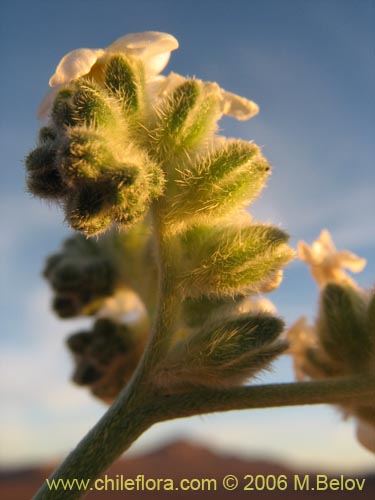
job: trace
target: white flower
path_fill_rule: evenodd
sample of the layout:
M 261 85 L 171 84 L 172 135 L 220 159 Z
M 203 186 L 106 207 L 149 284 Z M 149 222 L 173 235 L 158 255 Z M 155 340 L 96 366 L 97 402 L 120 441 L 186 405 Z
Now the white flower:
M 129 34 L 118 39 L 105 49 L 92 49 L 82 48 L 71 51 L 62 58 L 48 84 L 53 88 L 46 95 L 39 108 L 38 114 L 38 118 L 42 120 L 46 119 L 58 90 L 63 86 L 68 84 L 84 75 L 93 74 L 104 64 L 112 54 L 120 53 L 140 58 L 144 62 L 146 75 L 147 83 L 159 82 L 161 78 L 157 75 L 165 68 L 169 60 L 171 51 L 178 49 L 178 41 L 171 35 L 165 33 L 155 32 L 145 32 L 141 33 Z
M 354 281 L 345 273 L 344 268 L 356 273 L 362 271 L 366 264 L 366 260 L 348 251 L 337 251 L 328 230 L 323 230 L 317 240 L 309 247 L 305 242 L 301 241 L 298 244 L 298 254 L 299 258 L 307 263 L 310 268 L 312 274 L 318 284 L 322 287 L 329 283 L 346 283 L 356 287 Z

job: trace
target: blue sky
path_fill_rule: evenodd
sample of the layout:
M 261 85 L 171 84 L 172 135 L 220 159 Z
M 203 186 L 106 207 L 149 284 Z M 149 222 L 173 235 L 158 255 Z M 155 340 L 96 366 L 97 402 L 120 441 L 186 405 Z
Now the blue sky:
M 62 345 L 64 335 L 80 328 L 75 321 L 57 321 L 49 310 L 50 293 L 40 274 L 45 256 L 56 250 L 68 232 L 59 210 L 31 197 L 25 190 L 23 158 L 34 145 L 39 125 L 35 116 L 36 109 L 47 88 L 47 82 L 61 57 L 70 50 L 80 47 L 104 47 L 123 34 L 149 30 L 169 32 L 180 41 L 180 49 L 174 53 L 167 70 L 218 82 L 223 88 L 250 98 L 260 105 L 261 115 L 243 124 L 227 118 L 220 124 L 225 135 L 253 140 L 260 145 L 273 166 L 273 174 L 267 188 L 251 210 L 257 218 L 279 224 L 290 232 L 293 246 L 300 238 L 311 243 L 325 226 L 330 230 L 339 249 L 350 249 L 368 260 L 367 268 L 356 279 L 361 286 L 371 287 L 375 273 L 374 199 L 375 67 L 375 0 L 215 0 L 180 2 L 169 0 L 146 1 L 84 0 L 57 2 L 37 0 L 27 2 L 4 0 L 0 7 L 0 52 L 2 64 L 0 103 L 1 185 L 1 302 L 1 387 L 4 409 L 0 417 L 0 439 L 3 463 L 23 463 L 55 457 L 71 448 L 105 410 L 103 406 L 69 383 L 70 360 Z M 293 463 L 322 466 L 340 471 L 370 468 L 371 458 L 355 441 L 351 422 L 342 423 L 338 412 L 328 407 L 312 407 L 235 413 L 201 417 L 157 426 L 146 433 L 134 448 L 143 450 L 166 439 L 183 435 L 212 444 L 222 449 L 233 449 L 248 455 L 269 456 Z M 296 261 L 287 270 L 283 284 L 272 297 L 281 315 L 289 324 L 303 314 L 313 319 L 316 308 L 317 290 L 304 266 Z M 285 358 L 265 380 L 290 380 L 292 375 L 289 361 Z

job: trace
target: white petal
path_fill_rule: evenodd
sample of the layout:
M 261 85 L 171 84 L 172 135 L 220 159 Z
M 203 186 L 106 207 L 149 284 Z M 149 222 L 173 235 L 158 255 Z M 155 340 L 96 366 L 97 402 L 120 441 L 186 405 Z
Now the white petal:
M 170 52 L 177 49 L 179 45 L 175 37 L 166 33 L 156 32 L 145 32 L 141 33 L 129 34 L 119 38 L 106 49 L 111 52 L 121 52 L 141 58 L 144 62 L 146 66 L 146 71 L 148 75 L 154 75 L 160 73 L 165 67 L 169 60 Z
M 331 236 L 328 230 L 324 229 L 325 230 L 322 230 L 320 235 L 317 240 L 313 243 L 313 247 L 314 249 L 314 244 L 318 249 L 319 247 L 319 252 L 327 254 L 336 252 L 336 248 L 334 244 Z
M 169 61 L 171 52 L 164 52 L 162 53 L 145 57 L 143 58 L 145 63 L 146 76 L 151 76 L 156 75 L 163 71 L 163 70 L 167 65 Z
M 48 90 L 41 102 L 38 109 L 37 114 L 37 118 L 42 121 L 46 121 L 47 120 L 53 103 L 56 96 L 56 95 L 60 89 L 61 86 L 57 86 L 52 88 Z
M 337 259 L 341 267 L 346 268 L 355 273 L 361 272 L 367 264 L 366 259 L 359 257 L 353 253 L 348 251 L 341 251 L 337 253 Z
M 259 113 L 259 106 L 254 102 L 227 91 L 223 90 L 222 91 L 223 102 L 222 106 L 223 114 L 231 116 L 241 121 L 247 120 L 251 118 Z
M 159 85 L 157 89 L 157 96 L 161 97 L 170 93 L 173 92 L 176 87 L 182 84 L 186 81 L 186 78 L 176 73 L 172 72 L 166 77 L 162 76 L 154 76 L 148 81 L 153 82 L 159 82 Z
M 91 68 L 104 53 L 103 49 L 87 49 L 83 48 L 81 49 L 77 49 L 70 52 L 63 57 L 58 65 L 54 74 L 50 79 L 49 84 L 51 87 L 66 84 L 90 72 Z
M 303 241 L 299 241 L 297 247 L 297 249 L 298 257 L 303 261 L 310 264 L 315 264 L 315 260 L 312 252 L 310 247 Z

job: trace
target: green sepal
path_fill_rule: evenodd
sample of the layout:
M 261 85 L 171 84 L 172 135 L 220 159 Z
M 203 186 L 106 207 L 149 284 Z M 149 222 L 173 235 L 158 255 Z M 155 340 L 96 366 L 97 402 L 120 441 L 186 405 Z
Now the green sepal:
M 321 293 L 321 313 L 318 322 L 318 329 L 321 343 L 323 348 L 332 360 L 340 364 L 343 373 L 348 373 L 365 371 L 369 364 L 369 356 L 371 355 L 373 344 L 366 326 L 366 307 L 364 299 L 360 292 L 349 286 L 334 284 L 328 284 Z
M 188 343 L 187 352 L 192 355 L 192 360 L 195 359 L 194 353 L 203 360 L 207 360 L 211 363 L 220 365 L 230 361 L 234 360 L 244 354 L 249 353 L 262 347 L 269 344 L 279 336 L 283 329 L 283 322 L 277 318 L 267 314 L 251 315 L 244 314 L 226 321 L 221 321 L 215 324 L 205 324 L 200 331 L 198 331 Z
M 208 221 L 228 214 L 250 203 L 259 193 L 263 187 L 270 170 L 268 163 L 262 156 L 258 147 L 252 143 L 241 141 L 231 141 L 198 159 L 190 166 L 181 169 L 179 178 L 175 180 L 175 185 L 171 187 L 171 207 L 166 214 L 167 219 L 178 223 L 182 220 L 195 221 Z
M 154 148 L 161 158 L 177 155 L 196 147 L 206 136 L 214 131 L 218 117 L 219 119 L 218 108 L 220 99 L 218 87 L 213 84 L 205 84 L 196 80 L 189 79 L 173 90 L 158 107 L 156 121 L 151 128 L 150 133 Z
M 294 253 L 286 244 L 288 236 L 285 232 L 275 227 L 264 225 L 254 225 L 238 227 L 230 226 L 224 228 L 216 226 L 201 225 L 191 228 L 182 235 L 183 258 L 181 279 L 183 290 L 186 296 L 193 297 L 198 297 L 202 295 L 232 295 L 254 291 L 268 290 L 276 278 L 275 274 L 281 266 L 290 261 L 293 257 Z
M 105 85 L 109 93 L 120 101 L 120 105 L 126 115 L 139 110 L 141 103 L 144 98 L 144 91 L 145 83 L 144 72 L 142 64 L 134 59 L 128 58 L 120 54 L 111 57 L 106 66 L 105 71 Z
M 264 314 L 252 315 L 245 314 L 215 323 L 206 322 L 199 328 L 175 345 L 166 361 L 166 371 L 171 364 L 171 369 L 175 374 L 175 384 L 180 384 L 224 386 L 238 384 L 262 370 L 268 367 L 271 362 L 287 348 L 287 342 L 277 340 L 283 329 L 283 322 L 277 318 L 265 313 Z
M 103 136 L 94 130 L 91 130 L 84 127 L 75 127 L 69 129 L 64 142 L 59 151 L 58 162 L 62 173 L 68 185 L 72 187 L 86 180 L 94 180 L 99 178 L 102 174 L 104 169 L 110 169 L 115 162 L 113 157 L 109 150 L 107 142 Z
M 76 123 L 82 125 L 95 128 L 109 126 L 115 124 L 115 116 L 113 112 L 114 107 L 114 102 L 109 101 L 102 90 L 95 82 L 85 79 L 80 79 L 76 84 L 75 90 L 72 99 L 72 105 L 76 119 Z

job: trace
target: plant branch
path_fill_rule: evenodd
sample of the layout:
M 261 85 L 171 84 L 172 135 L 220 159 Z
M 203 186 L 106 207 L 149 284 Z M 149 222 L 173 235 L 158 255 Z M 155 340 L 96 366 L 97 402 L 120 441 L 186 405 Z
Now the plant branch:
M 236 410 L 277 407 L 312 404 L 336 404 L 349 405 L 356 402 L 375 401 L 375 378 L 369 376 L 362 375 L 350 377 L 304 382 L 235 387 L 227 389 L 212 389 L 206 388 L 196 389 L 186 393 L 163 396 L 165 410 L 163 420 L 186 417 L 201 414 Z
M 168 251 L 168 244 L 164 237 L 162 227 L 157 218 L 157 210 L 155 210 L 155 231 L 156 249 L 159 271 L 159 285 L 158 306 L 151 334 L 143 356 L 134 375 L 119 397 L 94 427 L 82 440 L 53 474 L 50 479 L 94 479 L 107 469 L 144 431 L 156 422 L 161 420 L 164 412 L 162 399 L 157 396 L 158 392 L 152 384 L 153 374 L 160 360 L 164 357 L 171 335 L 179 299 L 174 289 L 173 282 L 173 275 L 167 267 L 171 261 Z M 35 495 L 34 500 L 46 500 L 51 498 L 51 493 L 46 482 Z M 86 492 L 77 490 L 71 491 L 63 491 L 64 499 L 70 500 L 81 498 Z

